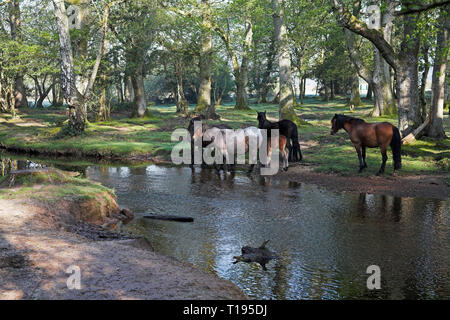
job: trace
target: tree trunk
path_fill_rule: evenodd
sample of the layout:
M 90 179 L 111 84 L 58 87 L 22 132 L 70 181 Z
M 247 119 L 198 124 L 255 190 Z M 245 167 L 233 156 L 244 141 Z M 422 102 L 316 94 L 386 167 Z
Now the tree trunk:
M 427 114 L 426 88 L 426 86 L 429 70 L 429 57 L 428 53 L 429 49 L 429 45 L 423 48 L 423 50 L 424 68 L 421 76 L 420 93 L 420 115 L 422 122 L 426 122 L 425 121 L 428 115 Z
M 132 117 L 144 117 L 146 110 L 146 101 L 144 84 L 143 71 L 143 60 L 137 64 L 137 65 L 131 77 L 131 80 L 134 94 L 133 105 L 133 110 Z
M 437 49 L 433 68 L 432 83 L 432 98 L 430 114 L 430 123 L 427 132 L 427 136 L 443 140 L 446 136 L 443 127 L 443 112 L 445 96 L 444 95 L 446 72 L 446 67 L 448 54 L 446 49 L 448 45 L 448 18 L 446 22 L 438 32 L 437 39 Z M 443 11 L 441 15 L 445 14 Z
M 324 101 L 328 102 L 330 98 L 330 89 L 328 85 L 328 82 L 326 81 L 324 81 Z
M 372 93 L 373 95 L 372 84 L 370 83 L 369 82 L 367 91 L 366 95 L 366 99 L 368 100 L 372 100 Z
M 420 113 L 418 74 L 418 56 L 420 44 L 420 37 L 416 35 L 417 16 L 406 16 L 404 19 L 403 39 L 401 45 L 401 50 L 398 55 L 398 59 L 396 71 L 396 79 L 399 105 L 398 110 L 399 130 L 402 132 L 402 136 L 406 136 L 421 124 Z
M 218 115 L 215 114 L 215 106 L 211 104 L 211 75 L 212 53 L 211 10 L 209 0 L 202 0 L 201 3 L 202 11 L 201 15 L 204 26 L 201 37 L 201 48 L 199 66 L 199 88 L 196 109 L 195 107 L 195 112 L 203 115 L 207 118 L 214 118 Z
M 282 0 L 272 0 L 274 12 L 273 18 L 274 22 L 274 30 L 275 40 L 278 50 L 280 88 L 279 117 L 281 119 L 287 119 L 299 124 L 299 120 L 294 110 L 294 104 L 292 88 L 291 61 L 289 46 L 287 40 L 287 32 L 283 17 L 284 12 L 282 6 L 283 5 Z
M 354 106 L 357 107 L 361 105 L 362 105 L 361 96 L 360 98 L 359 81 L 359 77 L 356 73 L 352 78 L 351 95 L 351 96 L 349 104 Z
M 57 21 L 58 27 L 60 45 L 61 69 L 61 86 L 64 93 L 64 96 L 70 110 L 69 117 L 69 126 L 73 132 L 73 134 L 78 134 L 84 131 L 86 122 L 87 115 L 86 106 L 83 98 L 76 88 L 76 82 L 73 67 L 74 66 L 72 53 L 72 49 L 69 31 L 68 18 L 66 14 L 66 9 L 63 0 L 53 0 L 54 10 Z
M 176 74 L 177 80 L 176 99 L 177 103 L 176 107 L 177 111 L 175 111 L 179 114 L 187 114 L 188 112 L 188 106 L 189 106 L 188 102 L 185 97 L 184 93 L 183 84 L 182 71 L 182 67 L 181 62 L 177 61 L 176 64 Z
M 391 89 L 390 81 L 390 77 L 389 66 L 385 61 L 381 55 L 378 49 L 374 46 L 374 70 L 372 80 L 373 91 L 375 95 L 375 100 L 374 107 L 372 113 L 372 117 L 377 117 L 383 115 L 387 115 L 394 114 L 396 111 L 395 103 Z
M 253 40 L 253 33 L 251 20 L 247 19 L 244 26 L 245 28 L 245 38 L 243 51 L 241 65 L 238 71 L 237 78 L 235 71 L 236 94 L 236 102 L 235 109 L 244 110 L 249 109 L 246 89 L 248 84 L 248 65 L 249 53 Z M 234 57 L 235 63 L 237 63 L 237 57 Z
M 11 0 L 8 5 L 9 17 L 9 21 L 11 36 L 12 40 L 19 41 L 21 40 L 20 27 L 21 23 L 20 4 L 20 0 Z M 14 93 L 15 101 L 15 107 L 27 107 L 28 103 L 26 95 L 26 92 L 22 75 L 18 75 L 15 79 Z
M 260 91 L 259 103 L 266 103 L 268 102 L 267 97 L 270 90 L 271 75 L 273 67 L 273 63 L 275 55 L 275 40 L 273 36 L 270 43 L 269 49 L 267 52 L 267 62 L 266 69 L 263 76 L 263 82 Z

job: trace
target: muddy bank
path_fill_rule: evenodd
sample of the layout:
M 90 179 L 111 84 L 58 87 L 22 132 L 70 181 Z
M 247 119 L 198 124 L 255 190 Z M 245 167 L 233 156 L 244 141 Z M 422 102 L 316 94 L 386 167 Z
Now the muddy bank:
M 200 271 L 193 266 L 153 252 L 150 243 L 143 239 L 138 239 L 107 230 L 104 225 L 118 226 L 125 218 L 109 192 L 96 190 L 105 199 L 103 203 L 97 198 L 90 199 L 83 194 L 84 201 L 76 194 L 67 194 L 63 197 L 52 188 L 80 190 L 61 182 L 56 185 L 39 184 L 15 186 L 7 189 L 3 187 L 0 194 L 0 299 L 246 299 L 245 295 L 232 283 L 221 279 L 214 275 Z M 69 290 L 66 283 L 71 274 L 65 272 L 71 266 L 76 266 L 81 271 L 81 289 Z M 90 185 L 85 188 L 97 188 Z
M 357 174 L 349 176 L 317 172 L 313 171 L 312 167 L 299 164 L 293 164 L 286 173 L 279 173 L 273 177 L 276 179 L 286 179 L 290 181 L 301 182 L 310 184 L 314 184 L 332 191 L 343 192 L 350 192 L 391 195 L 398 197 L 413 197 L 424 198 L 447 199 L 450 195 L 450 185 L 448 182 L 450 178 L 450 173 L 434 174 L 428 174 L 405 176 L 398 175 L 396 176 L 386 174 L 382 176 L 358 176 Z

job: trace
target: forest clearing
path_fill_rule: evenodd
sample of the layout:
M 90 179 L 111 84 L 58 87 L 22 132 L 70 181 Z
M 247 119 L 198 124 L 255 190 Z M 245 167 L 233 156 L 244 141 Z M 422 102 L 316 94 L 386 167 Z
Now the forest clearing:
M 449 300 L 450 160 L 450 116 L 449 59 L 450 0 L 353 1 L 343 0 L 131 0 L 5 0 L 0 2 L 0 300 L 239 300 L 237 310 L 248 312 L 247 299 L 266 300 L 259 308 L 268 312 L 277 300 Z M 179 305 L 166 312 L 178 318 L 185 314 Z M 199 305 L 190 304 L 189 312 L 201 309 Z

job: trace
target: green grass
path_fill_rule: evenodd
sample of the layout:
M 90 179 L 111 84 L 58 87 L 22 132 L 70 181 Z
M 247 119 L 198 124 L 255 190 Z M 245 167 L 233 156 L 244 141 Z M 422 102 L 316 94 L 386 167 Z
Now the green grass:
M 21 109 L 20 119 L 11 120 L 8 115 L 0 114 L 0 145 L 15 149 L 75 155 L 79 157 L 93 156 L 99 158 L 126 160 L 136 157 L 157 156 L 169 160 L 171 151 L 176 142 L 170 142 L 171 133 L 175 128 L 187 128 L 187 120 L 175 115 L 176 106 L 159 105 L 150 107 L 151 112 L 147 117 L 130 119 L 123 115 L 116 115 L 108 122 L 89 123 L 85 133 L 77 137 L 58 138 L 58 133 L 66 117 L 63 109 L 44 110 Z M 337 173 L 347 175 L 356 173 L 358 169 L 358 161 L 356 153 L 346 133 L 342 131 L 334 136 L 330 136 L 330 120 L 336 112 L 362 118 L 369 122 L 387 121 L 396 125 L 397 121 L 395 117 L 384 117 L 374 118 L 370 116 L 372 102 L 367 102 L 353 112 L 349 112 L 346 99 L 338 99 L 327 102 L 314 98 L 306 98 L 304 104 L 295 106 L 296 113 L 309 124 L 299 127 L 300 140 L 303 146 L 304 161 L 318 171 Z M 413 174 L 449 171 L 450 140 L 436 141 L 429 139 L 422 139 L 402 148 L 402 174 Z M 243 111 L 235 110 L 231 102 L 217 107 L 216 111 L 222 118 L 218 121 L 210 121 L 214 123 L 223 122 L 234 128 L 257 126 L 256 111 L 266 111 L 270 120 L 276 120 L 278 116 L 278 106 L 270 104 L 251 104 L 251 109 Z M 381 156 L 378 149 L 367 149 L 368 168 L 364 174 L 371 175 L 377 172 L 381 163 Z M 389 150 L 386 173 L 392 172 L 392 155 Z M 450 125 L 447 113 L 444 120 L 446 133 L 450 137 Z M 189 110 L 194 110 L 192 104 Z
M 16 180 L 13 189 L 3 188 L 0 189 L 0 199 L 30 198 L 45 201 L 51 201 L 67 197 L 79 200 L 84 200 L 95 199 L 100 195 L 109 195 L 114 197 L 114 190 L 108 188 L 99 184 L 86 179 L 68 176 L 60 173 L 60 170 L 55 172 L 32 174 L 20 177 Z M 0 177 L 0 183 L 8 177 Z M 110 200 L 105 196 L 106 201 Z M 34 187 L 39 184 L 38 188 Z

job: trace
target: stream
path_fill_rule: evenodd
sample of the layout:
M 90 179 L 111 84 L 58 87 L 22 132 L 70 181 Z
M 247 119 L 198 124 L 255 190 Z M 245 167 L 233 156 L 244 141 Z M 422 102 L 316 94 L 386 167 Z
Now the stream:
M 250 177 L 239 171 L 234 175 L 218 174 L 213 170 L 153 165 L 134 167 L 106 165 L 79 165 L 71 169 L 84 172 L 89 178 L 115 190 L 119 204 L 132 210 L 138 218 L 125 227 L 128 232 L 144 236 L 149 239 L 155 251 L 192 264 L 205 271 L 213 273 L 236 284 L 251 298 L 260 299 L 450 299 L 449 251 L 450 200 L 403 198 L 380 195 L 331 192 L 311 185 L 290 181 L 288 172 L 285 180 L 255 175 Z M 241 247 L 248 245 L 257 247 L 269 239 L 267 246 L 281 257 L 268 263 L 266 272 L 257 264 L 233 263 L 233 256 L 240 255 Z M 379 265 L 381 273 L 381 290 L 368 290 L 366 284 L 368 277 L 366 270 L 370 265 Z M 184 223 L 150 220 L 141 217 L 151 214 L 189 216 L 195 219 L 194 223 Z M 20 159 L 23 167 L 35 166 L 40 161 Z M 63 165 L 66 171 L 71 165 Z

